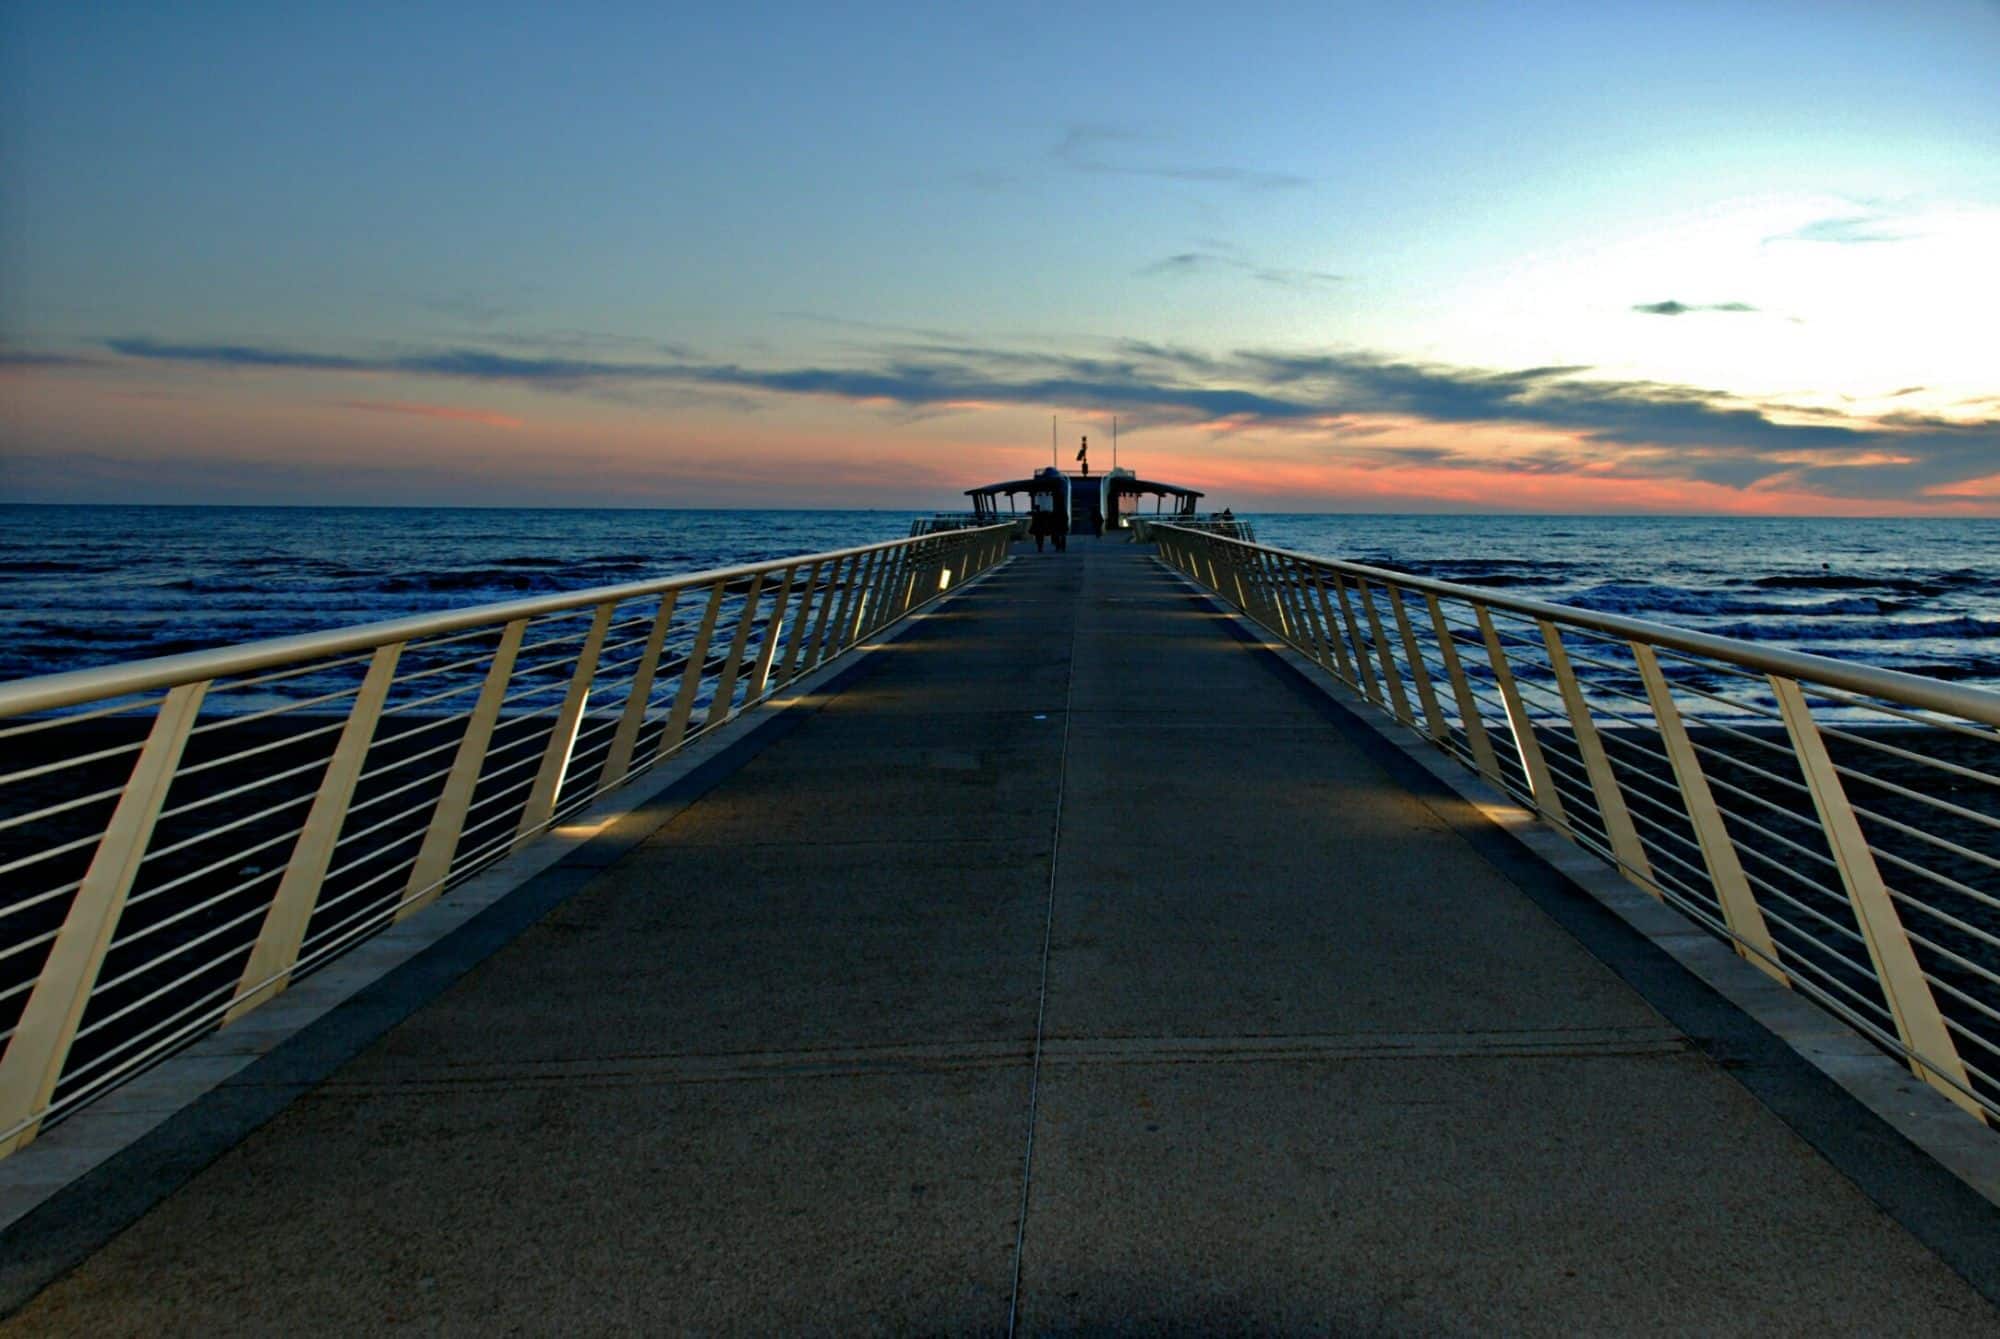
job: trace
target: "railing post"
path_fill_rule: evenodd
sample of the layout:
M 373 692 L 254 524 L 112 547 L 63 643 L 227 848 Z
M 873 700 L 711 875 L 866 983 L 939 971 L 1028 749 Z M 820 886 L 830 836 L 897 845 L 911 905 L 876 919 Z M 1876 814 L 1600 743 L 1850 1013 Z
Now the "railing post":
M 1650 863 L 1599 735 L 1557 627 L 1544 618 L 1537 621 L 1579 753 L 1592 788 L 1600 818 L 1616 860 L 1628 878 L 1657 897 Z
M 1424 716 L 1426 732 L 1432 740 L 1441 743 L 1448 737 L 1448 730 L 1436 696 L 1430 675 L 1405 607 L 1400 587 L 1392 585 L 1386 587 L 1393 616 L 1397 625 Z
M 611 602 L 597 606 L 573 671 L 517 827 L 515 848 L 527 843 L 552 816 L 564 784 L 584 710 L 615 609 Z
M 1256 554 L 1238 545 L 1230 550 L 1237 565 L 1244 598 L 1244 613 L 1254 621 L 1269 627 L 1273 622 L 1269 615 L 1269 601 L 1261 582 L 1261 565 Z
M 836 646 L 843 653 L 861 640 L 863 624 L 875 602 L 876 591 L 882 579 L 886 559 L 882 550 L 875 550 L 867 556 L 851 608 L 843 608 Z
M 755 623 L 764 577 L 759 572 L 752 577 L 729 649 L 719 673 L 717 684 L 704 720 L 704 728 L 720 723 L 732 715 L 734 690 L 741 673 L 741 663 L 747 647 L 750 632 Z
M 907 593 L 898 609 L 896 617 L 900 618 L 912 608 L 927 602 L 940 594 L 939 585 L 943 573 L 951 569 L 953 558 L 953 547 L 949 541 L 938 540 L 921 560 L 914 556 L 905 563 L 905 586 Z
M 781 637 L 784 617 L 799 568 L 787 567 L 761 642 L 758 656 L 746 697 L 746 701 L 756 701 L 764 695 L 778 642 Z
M 209 683 L 205 681 L 172 688 L 161 704 L 129 778 L 0 1060 L 0 1157 L 31 1143 L 54 1093 L 130 891 L 134 883 Z
M 1425 597 L 1442 658 L 1452 689 L 1476 769 L 1495 787 L 1504 791 L 1505 785 L 1483 718 L 1479 703 L 1464 669 L 1454 638 L 1437 597 L 1427 593 Z
M 920 575 L 927 571 L 928 565 L 917 562 L 914 557 L 904 557 L 900 562 L 892 579 L 889 603 L 894 610 L 894 616 L 899 618 L 908 612 L 917 599 L 917 585 Z
M 1338 667 L 1338 676 L 1350 686 L 1359 684 L 1350 661 L 1347 649 L 1334 616 L 1324 580 L 1319 570 L 1314 570 L 1313 581 L 1326 630 L 1326 637 Z
M 885 615 L 892 607 L 894 585 L 905 560 L 905 551 L 900 548 L 881 550 L 875 578 L 867 601 L 857 617 L 857 624 L 853 640 L 857 643 L 869 636 L 883 623 Z
M 1334 579 L 1336 592 L 1365 698 L 1379 704 L 1384 700 L 1364 645 L 1348 594 L 1346 576 L 1335 570 Z
M 1401 676 L 1394 662 L 1389 642 L 1384 633 L 1378 610 L 1367 580 L 1356 578 L 1357 595 L 1365 609 L 1370 633 L 1376 648 L 1383 677 L 1387 684 L 1394 717 L 1404 724 L 1414 726 L 1414 722 Z
M 1267 600 L 1277 618 L 1280 634 L 1286 642 L 1296 644 L 1298 637 L 1287 587 L 1287 574 L 1283 565 L 1275 555 L 1259 550 L 1260 566 L 1264 573 Z
M 828 641 L 822 648 L 822 660 L 835 656 L 846 649 L 855 614 L 857 599 L 865 607 L 866 594 L 860 594 L 872 580 L 875 553 L 871 552 L 864 557 L 857 557 L 850 568 Z
M 1310 653 L 1315 662 L 1323 668 L 1331 669 L 1331 660 L 1318 612 L 1308 580 L 1309 567 L 1294 560 L 1292 564 L 1297 598 L 1297 606 L 1311 643 Z
M 647 641 L 628 693 L 625 708 L 599 778 L 599 789 L 607 789 L 623 781 L 629 773 L 639 734 L 650 703 L 652 690 L 678 593 L 678 588 L 663 593 L 650 629 Z
M 1243 560 L 1240 549 L 1233 545 L 1222 548 L 1225 558 L 1225 562 L 1231 573 L 1231 579 L 1235 594 L 1235 602 L 1238 609 L 1247 615 L 1254 616 L 1250 603 L 1250 598 L 1244 587 L 1243 575 L 1246 565 Z
M 1790 985 L 1757 901 L 1668 684 L 1652 647 L 1637 641 L 1628 643 L 1642 678 L 1656 724 L 1671 765 L 1712 886 L 1738 954 L 1781 984 Z
M 846 570 L 846 581 L 851 584 L 853 572 L 859 561 L 853 558 L 836 558 L 832 564 L 824 590 L 810 645 L 800 669 L 802 673 L 823 662 L 826 657 L 828 632 L 831 628 L 835 606 L 845 599 L 842 572 Z
M 894 607 L 896 590 L 908 559 L 908 551 L 902 547 L 881 550 L 878 567 L 870 597 L 857 620 L 855 641 L 863 640 L 880 625 L 885 614 Z
M 1278 633 L 1281 640 L 1291 641 L 1290 625 L 1284 606 L 1279 574 L 1274 560 L 1270 554 L 1260 549 L 1248 550 L 1253 573 L 1253 587 L 1258 593 L 1265 613 L 1261 620 L 1266 627 Z
M 505 625 L 426 834 L 394 918 L 401 921 L 436 899 L 447 880 L 526 627 L 526 619 L 515 619 Z
M 881 574 L 878 578 L 877 597 L 869 603 L 863 630 L 857 634 L 857 640 L 866 635 L 871 635 L 889 622 L 893 616 L 901 612 L 896 608 L 895 591 L 905 573 L 911 571 L 916 557 L 909 545 L 884 551 Z M 927 544 L 935 541 L 921 541 Z
M 881 611 L 871 623 L 871 633 L 906 613 L 915 601 L 917 584 L 920 577 L 932 570 L 931 557 L 944 542 L 939 541 L 920 541 L 929 552 L 919 551 L 915 545 L 906 545 L 893 551 Z
M 1549 820 L 1567 833 L 1569 829 L 1566 813 L 1549 771 L 1496 629 L 1485 604 L 1473 604 L 1492 672 L 1501 693 L 1520 762 L 1527 777 L 1533 804 Z
M 393 643 L 376 648 L 272 901 L 267 908 L 257 939 L 238 983 L 237 997 L 221 1019 L 225 1026 L 284 990 L 288 983 L 387 698 L 404 643 Z
M 1767 675 L 1872 961 L 1880 985 L 1915 1074 L 1983 1122 L 1986 1115 L 1969 1093 L 1969 1078 L 1870 849 L 1797 681 L 1778 675 Z
M 689 654 L 671 713 L 658 745 L 657 756 L 663 756 L 684 741 L 704 670 L 708 652 L 725 594 L 726 581 L 717 579 L 710 588 L 710 595 Z
M 1296 559 L 1274 557 L 1273 562 L 1278 570 L 1290 628 L 1290 640 L 1301 650 L 1309 654 L 1315 654 L 1313 629 L 1300 597 L 1301 585 Z
M 790 636 L 786 639 L 785 652 L 779 672 L 780 682 L 789 682 L 794 676 L 794 666 L 798 663 L 805 639 L 809 631 L 815 596 L 818 591 L 822 564 L 816 561 L 809 566 L 805 589 L 801 598 Z

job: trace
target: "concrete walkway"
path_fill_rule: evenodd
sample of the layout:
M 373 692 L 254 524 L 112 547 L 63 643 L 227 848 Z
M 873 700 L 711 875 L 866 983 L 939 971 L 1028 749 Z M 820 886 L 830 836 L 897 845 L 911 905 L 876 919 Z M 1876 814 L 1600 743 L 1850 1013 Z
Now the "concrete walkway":
M 190 1182 L 12 1319 L 4 1334 L 731 1332 L 1115 1332 L 2000 1334 L 1988 1305 L 1551 920 L 1427 802 L 1397 784 L 1307 690 L 1135 549 L 1078 542 L 1063 556 L 1027 553 L 880 654 L 862 677 L 445 993 Z

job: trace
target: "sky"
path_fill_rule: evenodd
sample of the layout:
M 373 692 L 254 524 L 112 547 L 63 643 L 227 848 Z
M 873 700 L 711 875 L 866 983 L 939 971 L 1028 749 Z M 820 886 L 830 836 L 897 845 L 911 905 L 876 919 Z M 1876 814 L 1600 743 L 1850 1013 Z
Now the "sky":
M 1201 5 L 232 4 L 0 3 L 0 501 L 962 508 L 964 489 L 1048 464 L 1052 420 L 1067 464 L 1086 433 L 1101 471 L 1116 420 L 1121 464 L 1243 510 L 2000 515 L 2000 0 Z

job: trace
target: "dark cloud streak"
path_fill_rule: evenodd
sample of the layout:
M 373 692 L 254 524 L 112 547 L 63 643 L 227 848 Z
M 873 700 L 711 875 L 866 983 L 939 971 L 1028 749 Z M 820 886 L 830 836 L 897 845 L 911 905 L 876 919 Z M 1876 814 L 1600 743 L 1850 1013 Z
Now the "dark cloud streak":
M 1072 125 L 1051 152 L 1051 156 L 1068 169 L 1084 174 L 1152 178 L 1186 183 L 1224 185 L 1262 192 L 1295 189 L 1311 184 L 1307 178 L 1293 174 L 1231 165 L 1145 164 L 1114 160 L 1106 156 L 1106 147 L 1140 145 L 1152 142 L 1150 137 L 1116 127 L 1097 125 Z
M 1833 217 L 1815 220 L 1789 232 L 1766 238 L 1766 242 L 1802 242 L 1846 245 L 1888 243 L 1906 240 L 1911 234 L 1894 229 L 1890 215 L 1879 213 Z
M 1742 302 L 1729 302 L 1710 304 L 1687 304 L 1670 299 L 1654 303 L 1636 304 L 1630 309 L 1636 313 L 1665 316 L 1675 316 L 1697 312 L 1736 313 L 1753 313 L 1759 311 L 1758 307 Z
M 1345 276 L 1323 271 L 1261 266 L 1249 261 L 1211 251 L 1194 251 L 1174 254 L 1141 268 L 1136 273 L 1138 277 L 1186 278 L 1223 271 L 1243 274 L 1268 285 L 1297 290 L 1312 289 L 1345 283 Z
M 1120 343 L 1108 357 L 990 348 L 960 341 L 876 353 L 870 366 L 763 368 L 694 359 L 648 362 L 513 356 L 469 347 L 367 357 L 236 344 L 185 344 L 124 336 L 104 343 L 129 358 L 219 367 L 435 377 L 601 395 L 708 390 L 820 396 L 926 411 L 975 404 L 1084 407 L 1127 414 L 1132 425 L 1207 422 L 1232 428 L 1315 433 L 1337 442 L 1349 418 L 1395 416 L 1426 424 L 1508 426 L 1571 435 L 1587 454 L 1621 474 L 1703 481 L 1733 487 L 1783 480 L 1831 494 L 1919 499 L 1926 488 L 1990 474 L 2000 453 L 2000 420 L 1959 421 L 1905 412 L 1873 420 L 1787 410 L 1786 406 L 1744 404 L 1694 387 L 1590 378 L 1584 365 L 1559 365 L 1492 371 L 1400 360 L 1359 352 L 1302 353 L 1248 350 L 1220 357 L 1139 341 Z M 1579 459 L 1525 447 L 1496 457 L 1490 446 L 1452 457 L 1479 467 L 1540 471 Z

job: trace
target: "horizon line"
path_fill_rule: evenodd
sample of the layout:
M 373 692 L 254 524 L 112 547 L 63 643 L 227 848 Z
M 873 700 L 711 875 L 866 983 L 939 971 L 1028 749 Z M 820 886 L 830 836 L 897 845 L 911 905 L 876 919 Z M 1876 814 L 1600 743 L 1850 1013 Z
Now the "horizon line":
M 515 511 L 719 512 L 730 513 L 795 512 L 955 515 L 958 509 L 917 507 L 807 506 L 658 506 L 619 504 L 428 503 L 355 502 L 333 503 L 283 502 L 193 502 L 73 501 L 0 498 L 0 507 L 109 508 L 164 510 L 285 510 Z M 1763 521 L 1767 520 L 2000 522 L 2000 516 L 1909 512 L 1887 512 L 1866 514 L 1769 512 L 1765 513 L 1653 510 L 1557 511 L 1475 510 L 1251 510 L 1230 508 L 1239 516 L 1442 517 L 1528 519 L 1670 519 Z M 1171 521 L 1147 513 L 1134 519 Z

